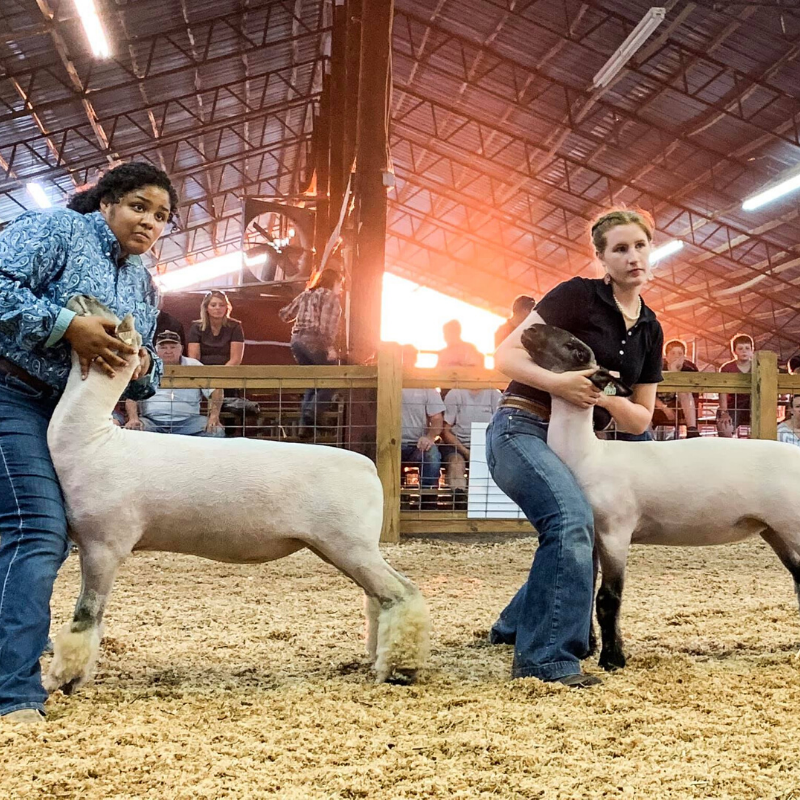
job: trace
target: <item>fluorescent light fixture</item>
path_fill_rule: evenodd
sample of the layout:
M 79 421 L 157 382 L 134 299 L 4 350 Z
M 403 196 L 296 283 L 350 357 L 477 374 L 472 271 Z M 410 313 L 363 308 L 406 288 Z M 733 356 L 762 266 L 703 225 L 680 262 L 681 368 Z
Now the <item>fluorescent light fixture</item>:
M 759 208 L 787 194 L 800 189 L 800 174 L 797 174 L 767 189 L 752 197 L 745 200 L 742 204 L 742 209 L 746 211 L 751 211 Z
M 672 240 L 668 242 L 652 251 L 650 255 L 650 262 L 651 266 L 663 259 L 677 252 L 683 248 L 684 244 L 683 240 Z
M 99 58 L 107 58 L 110 54 L 110 50 L 107 39 L 95 7 L 93 0 L 74 0 L 76 9 L 80 17 L 91 48 L 94 55 Z
M 593 88 L 601 88 L 607 85 L 641 47 L 644 43 L 665 18 L 666 12 L 665 7 L 651 7 L 630 34 L 594 77 L 593 82 Z
M 240 270 L 242 266 L 242 251 L 236 251 L 228 254 L 203 261 L 181 269 L 171 271 L 155 277 L 155 279 L 162 291 L 167 292 L 173 291 L 209 281 Z
M 30 182 L 26 184 L 26 189 L 39 207 L 44 208 L 51 207 L 52 203 L 50 201 L 41 185 L 35 182 Z

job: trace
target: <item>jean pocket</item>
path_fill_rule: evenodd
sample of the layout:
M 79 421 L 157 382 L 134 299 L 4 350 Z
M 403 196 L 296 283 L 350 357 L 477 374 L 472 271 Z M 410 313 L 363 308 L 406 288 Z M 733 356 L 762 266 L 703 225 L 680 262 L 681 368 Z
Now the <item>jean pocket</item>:
M 41 399 L 43 396 L 43 391 L 35 389 L 12 375 L 3 373 L 0 377 L 0 387 L 12 394 L 28 399 Z
M 533 414 L 523 412 L 510 414 L 507 420 L 507 430 L 509 434 L 520 435 L 529 435 L 546 440 L 547 434 L 547 422 Z

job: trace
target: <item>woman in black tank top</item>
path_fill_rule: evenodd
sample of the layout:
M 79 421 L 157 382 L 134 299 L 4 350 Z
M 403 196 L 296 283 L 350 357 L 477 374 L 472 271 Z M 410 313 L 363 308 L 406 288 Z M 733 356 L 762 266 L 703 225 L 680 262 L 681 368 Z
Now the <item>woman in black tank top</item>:
M 592 240 L 605 276 L 599 280 L 573 278 L 553 288 L 526 319 L 496 350 L 495 367 L 512 379 L 505 396 L 510 404 L 498 410 L 487 432 L 487 459 L 494 482 L 521 508 L 538 533 L 539 543 L 529 578 L 497 620 L 489 636 L 493 643 L 514 643 L 515 654 L 512 677 L 534 677 L 581 688 L 599 682 L 599 678 L 581 673 L 580 660 L 587 654 L 593 595 L 593 522 L 591 508 L 571 472 L 547 446 L 546 439 L 551 395 L 556 395 L 582 408 L 596 407 L 621 430 L 638 438 L 646 433 L 652 417 L 657 385 L 661 379 L 663 333 L 657 318 L 641 299 L 641 292 L 650 276 L 649 259 L 653 233 L 652 221 L 642 213 L 622 209 L 602 215 L 592 227 Z M 634 390 L 630 399 L 603 395 L 588 378 L 593 370 L 555 374 L 534 364 L 521 342 L 521 332 L 534 323 L 544 323 L 567 330 L 593 348 L 598 364 L 616 373 Z

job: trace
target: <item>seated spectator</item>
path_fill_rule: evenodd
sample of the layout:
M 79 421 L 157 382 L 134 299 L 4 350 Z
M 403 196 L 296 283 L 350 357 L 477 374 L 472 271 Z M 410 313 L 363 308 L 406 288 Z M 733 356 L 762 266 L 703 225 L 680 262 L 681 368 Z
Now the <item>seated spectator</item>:
M 685 424 L 687 428 L 687 438 L 692 438 L 700 436 L 697 427 L 697 409 L 700 395 L 687 392 L 678 393 L 659 393 L 656 398 L 653 425 L 669 425 L 677 428 L 679 424 Z M 663 371 L 675 371 L 698 372 L 697 366 L 686 358 L 686 345 L 682 340 L 674 339 L 666 343 L 664 349 L 665 356 L 662 367 Z
M 443 458 L 447 464 L 448 483 L 457 495 L 464 495 L 466 491 L 466 465 L 470 459 L 471 427 L 472 422 L 489 422 L 497 409 L 501 394 L 497 389 L 470 389 L 456 388 L 450 390 L 445 399 L 444 427 L 442 437 L 444 444 L 441 449 Z M 457 498 L 456 507 L 465 507 L 466 497 Z
M 750 392 L 737 394 L 720 394 L 719 410 L 717 416 L 718 436 L 729 438 L 735 436 L 740 425 L 749 426 L 751 417 Z M 743 373 L 750 374 L 754 352 L 754 343 L 752 338 L 745 334 L 738 334 L 731 339 L 731 351 L 734 359 L 724 364 L 720 369 L 720 373 Z
M 800 395 L 793 395 L 790 400 L 790 404 L 787 410 L 787 416 L 785 420 L 778 425 L 778 441 L 798 446 L 800 446 Z
M 191 324 L 188 336 L 187 353 L 189 357 L 198 361 L 205 365 L 239 366 L 242 362 L 244 349 L 244 335 L 241 322 L 231 317 L 232 306 L 225 292 L 217 289 L 206 293 L 201 305 L 200 318 Z
M 155 332 L 154 333 L 154 341 L 162 331 L 168 330 L 179 333 L 182 347 L 184 353 L 188 353 L 186 336 L 183 324 L 174 316 L 161 309 L 158 314 Z
M 452 320 L 444 324 L 443 331 L 446 347 L 438 353 L 437 367 L 441 368 L 454 367 L 483 367 L 485 362 L 484 354 L 480 352 L 474 344 L 466 342 L 461 338 L 462 330 L 460 322 L 456 320 Z
M 495 347 L 499 347 L 500 343 L 508 337 L 527 317 L 535 307 L 536 303 L 535 298 L 525 295 L 519 295 L 515 299 L 512 305 L 512 316 L 496 330 L 494 337 Z
M 790 358 L 787 363 L 787 370 L 789 374 L 800 374 L 800 353 L 796 353 Z
M 140 402 L 126 400 L 125 405 L 128 418 L 125 428 L 152 432 L 215 437 L 225 437 L 225 432 L 220 423 L 219 416 L 222 399 L 222 390 L 192 388 L 188 389 L 175 389 L 159 388 L 153 396 Z M 201 366 L 199 361 L 183 356 L 178 332 L 166 330 L 156 337 L 156 352 L 166 365 Z M 208 418 L 199 412 L 202 396 L 210 398 Z
M 407 388 L 402 390 L 402 421 L 401 458 L 403 465 L 417 466 L 420 471 L 420 484 L 422 488 L 438 488 L 441 463 L 441 456 L 435 440 L 441 434 L 445 405 L 436 389 Z M 415 365 L 419 353 L 413 345 L 404 345 L 403 350 L 403 367 L 410 368 Z

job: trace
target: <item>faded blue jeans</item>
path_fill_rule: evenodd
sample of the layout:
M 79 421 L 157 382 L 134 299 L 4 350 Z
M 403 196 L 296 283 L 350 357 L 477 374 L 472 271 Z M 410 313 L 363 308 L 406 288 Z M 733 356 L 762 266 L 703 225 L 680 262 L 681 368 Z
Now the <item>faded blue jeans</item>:
M 415 441 L 411 443 L 403 443 L 401 447 L 401 463 L 417 466 L 420 470 L 420 485 L 424 488 L 436 488 L 439 484 L 441 464 L 442 460 L 439 448 L 434 444 L 425 452 L 420 451 Z
M 503 611 L 491 630 L 493 641 L 515 643 L 512 678 L 534 676 L 545 681 L 554 681 L 567 675 L 581 672 L 580 660 L 587 654 L 593 598 L 593 515 L 587 500 L 570 471 L 546 444 L 547 423 L 530 412 L 502 407 L 495 414 L 487 432 L 487 461 L 494 481 L 523 511 L 538 533 L 539 543 L 527 581 Z
M 329 349 L 322 341 L 312 337 L 292 337 L 290 345 L 291 351 L 298 365 L 334 365 L 338 361 L 329 357 Z M 327 410 L 333 395 L 333 389 L 309 389 L 305 391 L 301 406 L 301 424 L 305 426 L 315 426 L 317 422 L 317 416 Z
M 48 638 L 50 623 L 50 600 L 56 575 L 68 552 L 67 525 L 62 494 L 46 443 L 46 430 L 57 400 L 43 399 L 42 394 L 9 376 L 0 374 L 0 716 L 25 707 L 43 711 L 47 694 L 42 686 L 39 659 Z

